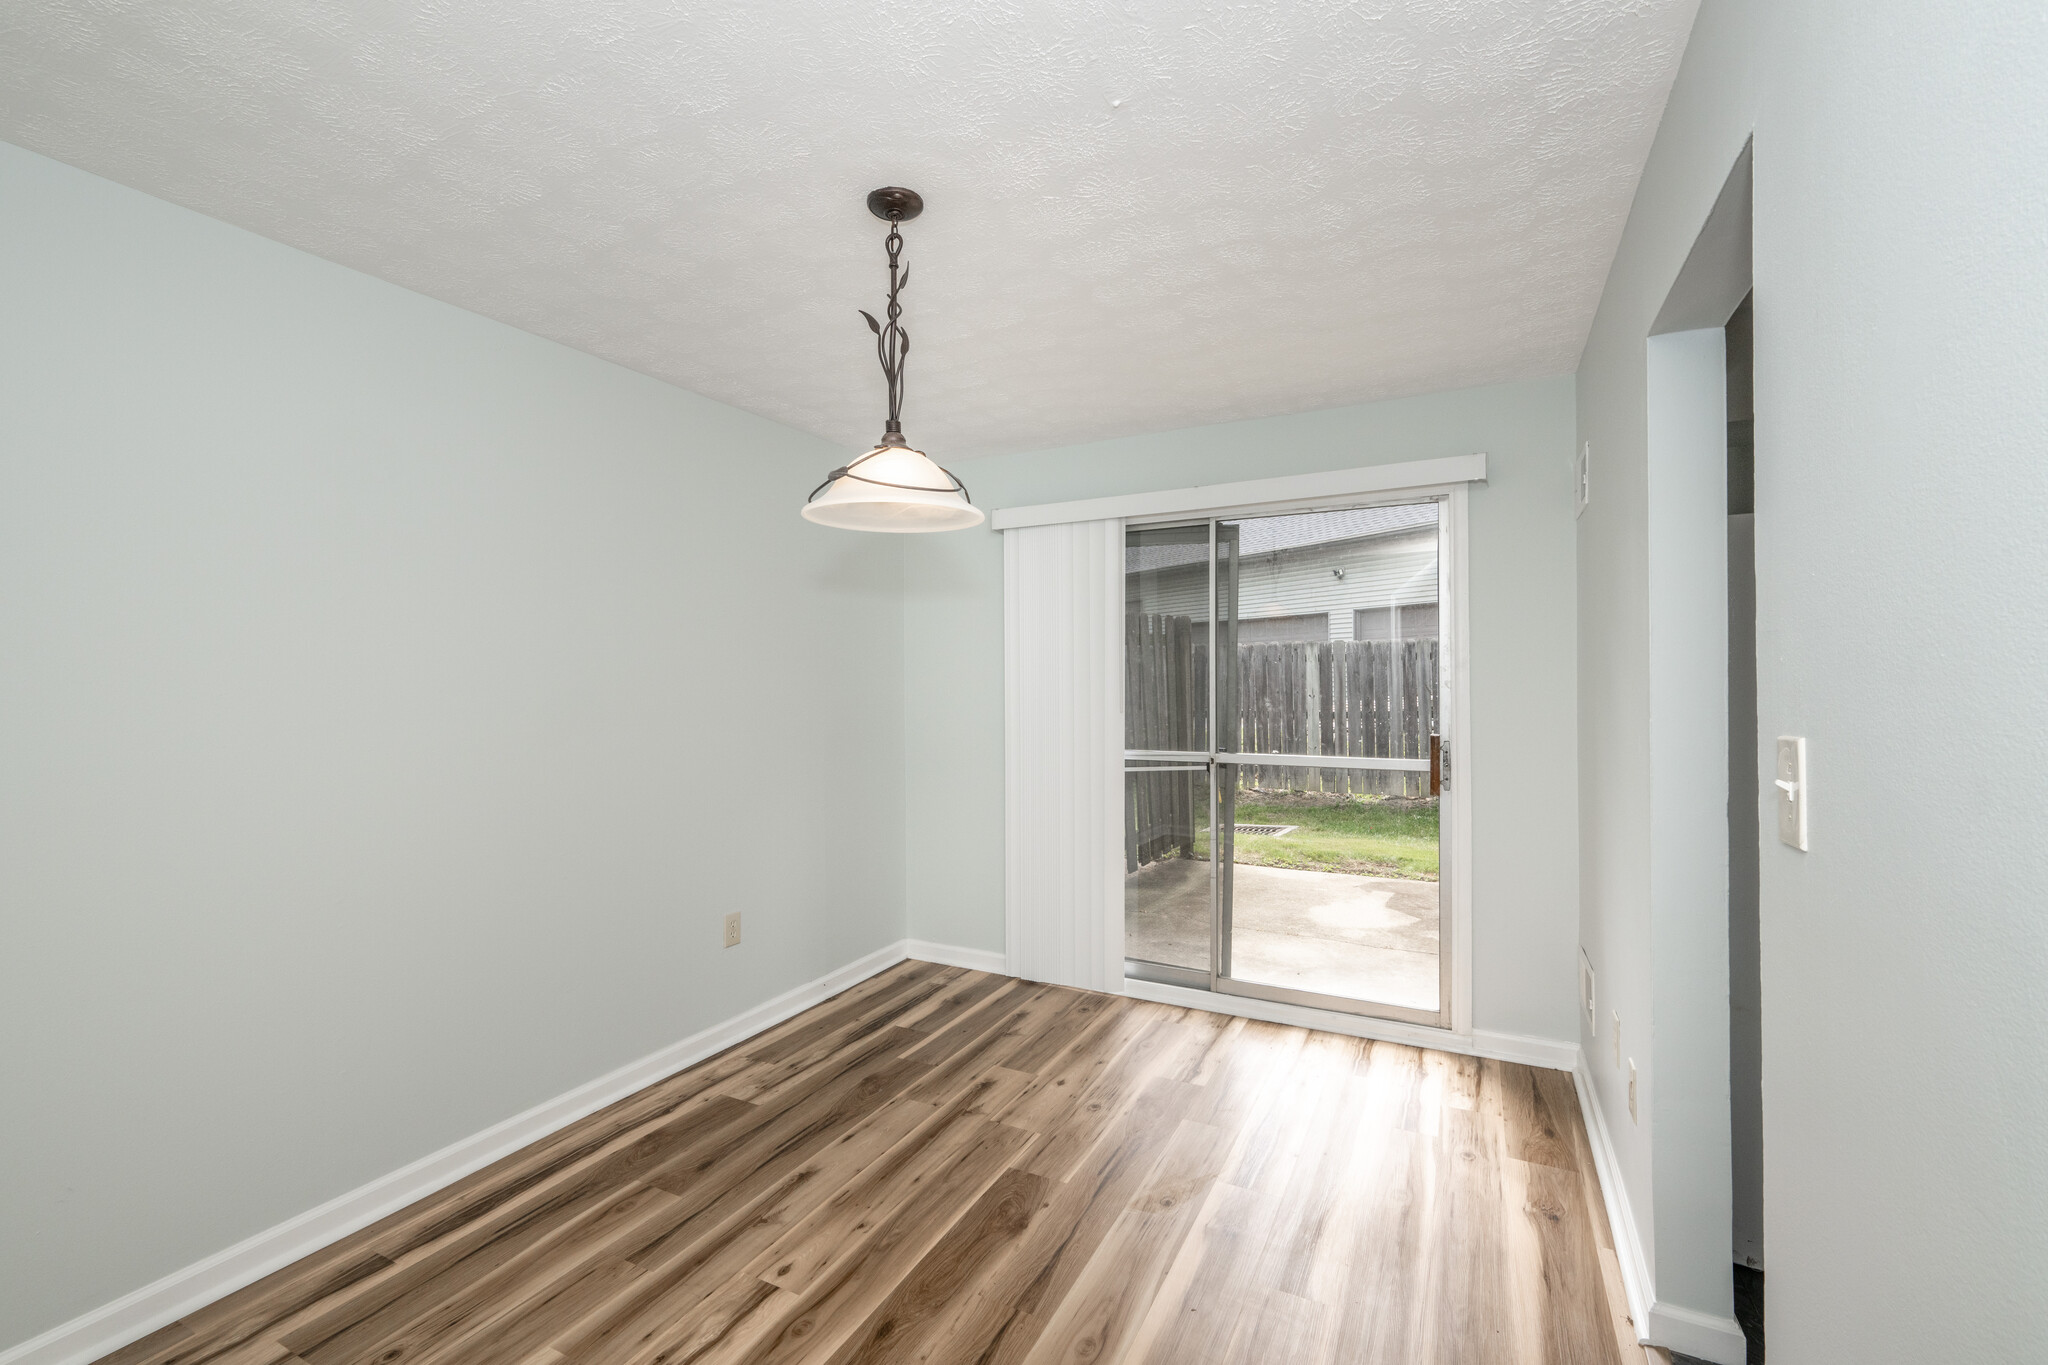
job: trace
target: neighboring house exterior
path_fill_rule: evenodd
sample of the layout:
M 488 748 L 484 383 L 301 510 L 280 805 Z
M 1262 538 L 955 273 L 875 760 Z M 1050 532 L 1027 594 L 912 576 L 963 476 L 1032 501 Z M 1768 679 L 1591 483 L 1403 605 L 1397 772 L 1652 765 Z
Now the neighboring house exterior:
M 1438 630 L 1438 506 L 1432 503 L 1248 519 L 1224 525 L 1237 531 L 1239 561 L 1238 642 L 1413 639 L 1435 637 Z M 1209 582 L 1206 541 L 1172 543 L 1173 531 L 1141 532 L 1126 554 L 1127 611 L 1192 617 L 1201 631 Z

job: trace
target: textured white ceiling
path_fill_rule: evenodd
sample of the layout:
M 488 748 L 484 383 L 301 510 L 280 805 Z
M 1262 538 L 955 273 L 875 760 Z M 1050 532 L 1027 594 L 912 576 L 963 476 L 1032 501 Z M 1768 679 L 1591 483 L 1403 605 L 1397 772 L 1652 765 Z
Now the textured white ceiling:
M 859 307 L 880 308 L 883 227 L 864 212 L 865 191 L 889 182 L 918 188 L 928 205 L 907 236 L 908 435 L 942 460 L 1567 371 L 1575 367 L 1697 0 L 1426 0 L 1180 5 L 1071 0 L 668 3 L 658 0 L 12 0 L 0 9 L 0 137 L 288 243 L 843 443 L 861 447 L 880 431 L 881 382 Z

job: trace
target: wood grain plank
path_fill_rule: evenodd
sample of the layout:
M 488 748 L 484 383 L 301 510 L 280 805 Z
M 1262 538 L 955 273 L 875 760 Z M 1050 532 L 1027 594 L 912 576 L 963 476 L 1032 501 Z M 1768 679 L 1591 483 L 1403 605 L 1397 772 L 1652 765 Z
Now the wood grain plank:
M 1578 1173 L 1539 1163 L 1528 1163 L 1525 1206 L 1540 1249 L 1540 1265 L 1534 1279 L 1544 1292 L 1536 1296 L 1534 1308 L 1541 1321 L 1541 1360 L 1602 1365 L 1620 1365 L 1611 1326 L 1600 1314 L 1584 1311 L 1587 1305 L 1604 1301 L 1605 1287 L 1597 1249 L 1589 1234 L 1583 1179 Z
M 1575 1169 L 1576 1161 L 1570 1131 L 1553 1109 L 1550 1097 L 1544 1093 L 1535 1068 L 1490 1060 L 1483 1063 L 1489 1084 L 1498 1088 L 1506 1128 L 1507 1154 L 1511 1158 L 1561 1169 Z
M 145 1365 L 149 1361 L 162 1359 L 193 1336 L 193 1328 L 182 1320 L 168 1324 L 101 1358 L 99 1365 Z
M 892 1365 L 917 1358 L 918 1348 L 962 1297 L 964 1292 L 1005 1250 L 1020 1239 L 1043 1204 L 1049 1181 L 1013 1168 L 1003 1172 L 978 1201 L 910 1271 L 848 1344 L 833 1356 L 833 1365 Z
M 756 1274 L 779 1289 L 802 1295 L 861 1255 L 883 1226 L 921 1192 L 931 1177 L 957 1163 L 988 1136 L 992 1125 L 960 1104 L 948 1105 L 882 1155 L 823 1204 L 773 1243 L 762 1255 Z M 1036 1136 L 1004 1128 L 1004 1139 L 1012 1156 Z
M 500 1235 L 484 1240 L 462 1257 L 411 1284 L 400 1293 L 352 1302 L 343 1312 L 324 1316 L 316 1324 L 300 1330 L 284 1343 L 314 1365 L 341 1365 L 373 1355 L 372 1348 L 397 1336 L 486 1279 L 520 1253 L 575 1218 L 578 1208 L 558 1205 L 503 1230 Z
M 645 1273 L 629 1290 L 582 1315 L 550 1342 L 568 1359 L 600 1365 L 643 1358 L 690 1323 L 726 1323 L 765 1297 L 748 1273 L 764 1250 L 776 1239 L 936 1111 L 930 1106 L 900 1102 L 879 1108 L 751 1198 L 731 1195 L 709 1206 L 687 1224 L 631 1256 Z M 704 1339 L 715 1339 L 716 1327 Z
M 949 1047 L 949 1029 L 904 1052 L 905 1057 L 933 1064 L 930 1076 L 911 1092 L 911 1097 L 934 1102 L 965 1079 L 991 1067 L 1004 1065 L 1012 1052 L 1063 1016 L 1081 993 L 1046 987 L 1032 993 L 1001 1018 L 965 1040 L 953 1040 Z
M 1367 1086 L 1352 1075 L 1357 1054 L 1367 1049 L 1361 1040 L 1348 1040 L 1330 1049 L 1321 1100 L 1299 1123 L 1304 1139 L 1297 1147 L 1292 1170 L 1273 1200 L 1274 1215 L 1254 1275 L 1258 1283 L 1293 1298 L 1325 1303 L 1348 1288 L 1341 1273 L 1331 1273 L 1331 1265 L 1349 1265 L 1351 1229 L 1345 1220 L 1355 1211 L 1345 1205 L 1345 1195 L 1356 1192 L 1350 1178 L 1356 1165 L 1371 1163 L 1378 1135 L 1360 1126 L 1371 1098 Z M 1267 1306 L 1274 1313 L 1293 1313 L 1291 1301 L 1277 1301 Z
M 1027 1365 L 1085 1365 L 1089 1362 L 1122 1359 L 1225 1160 L 1238 1135 L 1219 1128 L 1184 1121 L 1178 1125 L 1157 1168 L 1112 1227 L 1047 1322 L 1046 1327 L 1025 1358 Z
M 308 1313 L 321 1311 L 332 1300 L 347 1297 L 354 1286 L 372 1281 L 390 1269 L 393 1263 L 379 1253 L 357 1246 L 335 1255 L 316 1255 L 286 1267 L 184 1319 L 191 1332 L 148 1358 L 152 1365 L 222 1365 L 230 1355 L 275 1334 L 278 1328 Z
M 647 1182 L 678 1196 L 693 1213 L 725 1198 L 744 1198 L 774 1182 L 861 1119 L 900 1096 L 925 1074 L 922 1065 L 894 1055 L 885 1041 L 861 1065 L 818 1080 L 808 1093 L 785 1096 L 781 1107 L 759 1106 L 747 1118 L 693 1149 L 682 1151 L 646 1176 Z
M 482 1186 L 467 1181 L 366 1231 L 414 1245 L 397 1262 L 361 1249 L 361 1234 L 299 1263 L 207 1310 L 216 1320 L 210 1330 L 164 1360 L 234 1365 L 226 1349 L 264 1333 L 294 1342 L 317 1343 L 439 1275 L 483 1246 L 520 1230 L 630 1173 L 650 1132 L 701 1119 L 686 1108 L 702 1091 L 687 1078 L 672 1078 L 642 1093 L 660 1092 L 658 1103 L 629 1107 L 643 1119 L 639 1128 L 619 1128 L 622 1106 L 613 1106 L 563 1134 L 498 1164 L 501 1180 Z M 716 1058 L 699 1079 L 721 1074 Z M 606 1162 L 623 1154 L 623 1166 L 609 1167 Z
M 525 1241 L 570 1218 L 593 1199 L 647 1175 L 711 1135 L 729 1129 L 750 1110 L 736 1101 L 720 1098 L 663 1115 L 662 1120 L 622 1134 L 539 1182 L 524 1184 L 516 1198 L 489 1205 L 481 1215 L 459 1224 L 343 1293 L 331 1294 L 319 1311 L 304 1312 L 280 1324 L 279 1339 L 301 1354 L 318 1354 L 325 1342 L 383 1313 L 395 1303 L 417 1303 L 444 1275 L 465 1275 L 501 1252 L 517 1250 Z
M 1010 1069 L 1034 1074 L 1065 1055 L 1069 1049 L 1082 1044 L 1095 1029 L 1113 1022 L 1131 1007 L 1131 1002 L 1121 998 L 1076 991 L 1077 998 L 1043 1028 L 1021 1038 L 997 1063 Z
M 1245 1179 L 1259 1188 L 1217 1183 L 1129 1350 L 1131 1360 L 1227 1360 L 1246 1339 L 1242 1324 L 1269 1312 L 1292 1314 L 1296 1294 L 1276 1286 L 1296 1286 L 1314 1277 L 1318 1266 L 1334 1260 L 1347 1262 L 1325 1276 L 1348 1288 L 1348 1226 L 1332 1226 L 1345 1193 L 1342 1177 L 1354 1163 L 1361 1137 L 1347 1118 L 1366 1104 L 1367 1088 L 1356 1072 L 1362 1041 L 1329 1036 L 1314 1038 L 1272 1082 L 1285 1091 L 1316 1096 L 1316 1109 L 1306 1113 L 1251 1107 L 1242 1112 L 1263 1116 L 1238 1126 L 1239 1145 L 1226 1165 L 1226 1180 Z M 1324 1338 L 1323 1315 L 1317 1312 L 1299 1319 L 1315 1322 L 1314 1340 Z
M 1052 1133 L 1061 1127 L 1067 1114 L 1109 1069 L 1119 1063 L 1128 1049 L 1143 1046 L 1145 1039 L 1170 1026 L 1157 1012 L 1129 1010 L 1102 1018 L 1083 1046 L 1038 1071 L 1014 1101 L 997 1115 L 1001 1122 L 1036 1133 Z
M 872 1036 L 888 1036 L 899 1050 L 921 1040 L 921 1035 L 900 1027 L 897 1021 L 919 1004 L 939 994 L 945 983 L 931 976 L 909 979 L 905 987 L 801 1044 L 777 1049 L 774 1055 L 751 1054 L 762 1064 L 722 1086 L 723 1093 L 754 1102 L 772 1102 L 777 1096 L 803 1087 L 814 1068 L 831 1063 Z
M 1505 1154 L 1506 1142 L 1499 1162 L 1500 1192 L 1501 1301 L 1491 1327 L 1500 1339 L 1498 1358 L 1520 1365 L 1545 1365 L 1543 1233 L 1538 1226 L 1548 1214 L 1540 1192 L 1531 1188 L 1531 1164 Z
M 920 1360 L 999 1362 L 1022 1358 L 1044 1327 L 1041 1305 L 1058 1305 L 1125 1206 L 1151 1174 L 1193 1097 L 1194 1087 L 1166 1083 L 1117 1118 L 1066 1181 L 1054 1181 L 1024 1235 L 998 1259 L 996 1271 L 977 1284 L 919 1352 Z
M 885 1018 L 930 994 L 927 984 L 939 969 L 932 964 L 908 961 L 862 985 L 874 987 L 865 991 L 860 986 L 796 1017 L 777 1030 L 742 1045 L 746 1054 L 755 1061 L 775 1063 L 815 1045 L 819 1040 L 843 1033 L 864 1019 Z
M 620 1335 L 604 1350 L 577 1349 L 576 1343 L 562 1343 L 566 1354 L 579 1361 L 606 1362 L 659 1360 L 665 1365 L 687 1365 L 701 1361 L 745 1360 L 762 1351 L 773 1351 L 784 1336 L 791 1351 L 806 1346 L 817 1323 L 799 1316 L 807 1304 L 815 1301 L 778 1289 L 759 1276 L 763 1260 L 757 1252 L 741 1267 L 730 1268 L 703 1299 L 679 1313 L 667 1310 L 671 1305 L 654 1305 L 633 1325 L 637 1335 Z M 842 1264 L 837 1277 L 822 1286 L 829 1297 L 848 1279 L 858 1276 L 869 1285 L 891 1251 L 900 1249 L 920 1220 L 957 1218 L 973 1199 L 961 1200 L 962 1182 L 992 1183 L 1018 1144 L 1030 1136 L 980 1121 L 982 1130 L 978 1144 L 942 1172 L 870 1239 L 866 1257 Z
M 1233 1029 L 1231 1017 L 1201 1010 L 1187 1009 L 1173 1021 L 1176 1026 L 1172 1032 L 1172 1051 L 1162 1062 L 1158 1075 L 1194 1084 L 1211 1071 L 1217 1052 L 1225 1046 L 1225 1038 L 1242 1032 L 1243 1024 Z
M 977 1009 L 991 997 L 1019 988 L 1022 984 L 1017 979 L 996 974 L 969 971 L 954 985 L 930 1012 L 910 1026 L 927 1033 L 936 1033 L 970 1012 Z
M 383 1343 L 372 1354 L 385 1365 L 442 1365 L 509 1323 L 539 1307 L 598 1263 L 616 1260 L 650 1234 L 673 1225 L 677 1200 L 664 1192 L 647 1186 L 636 1186 L 526 1250 L 467 1293 L 438 1307 L 433 1315 L 396 1340 Z
M 1078 1165 L 1109 1130 L 1148 1093 L 1158 1096 L 1173 1090 L 1182 1091 L 1181 1104 L 1193 1104 L 1202 1092 L 1198 1087 L 1156 1076 L 1156 1070 L 1172 1060 L 1170 1041 L 1147 1035 L 1125 1051 L 1095 1079 L 1045 1136 L 1046 1140 L 1035 1149 L 1027 1169 L 1055 1180 L 1069 1180 Z
M 1259 1196 L 1218 1181 L 1213 1184 L 1182 1245 L 1123 1355 L 1130 1364 L 1227 1361 L 1237 1338 L 1237 1327 L 1251 1297 L 1243 1268 L 1256 1254 L 1248 1248 L 1267 1219 Z
M 1330 1306 L 1266 1287 L 1252 1295 L 1248 1310 L 1238 1316 L 1235 1333 L 1219 1358 L 1232 1361 L 1306 1362 L 1322 1358 L 1333 1329 L 1334 1310 Z
M 650 1125 L 661 1125 L 693 1106 L 711 1101 L 718 1083 L 751 1065 L 746 1056 L 730 1050 L 618 1102 L 458 1182 L 425 1201 L 389 1216 L 357 1235 L 368 1246 L 394 1262 L 486 1216 L 513 1199 L 606 1151 L 632 1142 Z
M 1002 976 L 963 969 L 950 969 L 955 973 L 941 991 L 916 1008 L 898 1017 L 896 1025 L 925 1033 L 933 1032 L 1003 986 L 1009 979 Z
M 448 1351 L 445 1365 L 492 1365 L 542 1356 L 560 1358 L 548 1343 L 598 1306 L 619 1299 L 644 1273 L 632 1262 L 609 1254 L 599 1258 L 576 1275 L 556 1283 L 521 1303 L 518 1310 Z
M 957 1050 L 981 1038 L 1010 1019 L 1013 1012 L 1048 994 L 1049 988 L 1015 979 L 1006 979 L 1003 986 L 955 1015 L 952 1019 L 926 1030 L 924 1041 L 904 1054 L 930 1065 L 942 1064 Z
M 1362 1207 L 1351 1259 L 1353 1292 L 1340 1302 L 1337 1324 L 1324 1358 L 1333 1365 L 1399 1365 L 1432 1358 L 1417 1347 L 1418 1325 L 1430 1317 L 1426 1305 L 1428 1260 L 1436 1240 L 1436 1143 L 1409 1129 L 1394 1129 L 1385 1135 Z
M 1415 1339 L 1416 1354 L 1424 1359 L 1453 1352 L 1477 1365 L 1513 1365 L 1514 1353 L 1502 1325 L 1509 1315 L 1500 1227 L 1502 1197 L 1498 1131 L 1477 1111 L 1476 1084 L 1470 1092 L 1453 1080 L 1454 1091 L 1447 1099 L 1471 1105 L 1448 1104 L 1441 1113 L 1426 1275 Z M 1477 1066 L 1450 1075 L 1479 1076 Z
M 921 1262 L 1009 1168 L 1018 1151 L 1032 1140 L 1031 1135 L 985 1121 L 976 1144 L 934 1177 L 869 1239 L 861 1256 L 842 1261 L 836 1273 L 820 1279 L 807 1296 L 786 1295 L 800 1305 L 794 1316 L 778 1311 L 763 1314 L 768 1319 L 782 1318 L 777 1333 L 763 1335 L 761 1349 L 741 1353 L 724 1347 L 706 1360 L 726 1365 L 792 1365 L 801 1360 L 826 1360 L 855 1340 Z
M 1307 1030 L 1247 1020 L 1219 1061 L 1205 1056 L 1203 1068 L 1210 1078 L 1194 1090 L 1198 1097 L 1188 1117 L 1196 1121 L 1233 1129 L 1244 1128 L 1280 1099 L 1284 1082 L 1311 1035 Z

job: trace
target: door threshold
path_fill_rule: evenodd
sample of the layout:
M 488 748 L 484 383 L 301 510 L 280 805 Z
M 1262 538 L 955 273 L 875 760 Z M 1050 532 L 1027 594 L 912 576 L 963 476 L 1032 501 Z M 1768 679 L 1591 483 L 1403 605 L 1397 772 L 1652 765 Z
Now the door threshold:
M 1472 1035 L 1441 1027 L 1415 1024 L 1348 1012 L 1126 977 L 1123 993 L 1129 997 L 1188 1008 L 1467 1055 L 1482 1055 Z

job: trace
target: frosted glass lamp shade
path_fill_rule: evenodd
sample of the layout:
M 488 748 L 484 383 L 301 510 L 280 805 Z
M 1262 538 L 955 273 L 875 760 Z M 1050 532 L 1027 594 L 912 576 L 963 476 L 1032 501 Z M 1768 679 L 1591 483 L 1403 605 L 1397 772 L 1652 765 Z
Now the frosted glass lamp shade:
M 879 446 L 851 464 L 802 508 L 802 515 L 813 522 L 842 529 L 902 533 L 959 530 L 982 524 L 986 515 L 969 501 L 955 479 L 921 452 L 902 446 Z

